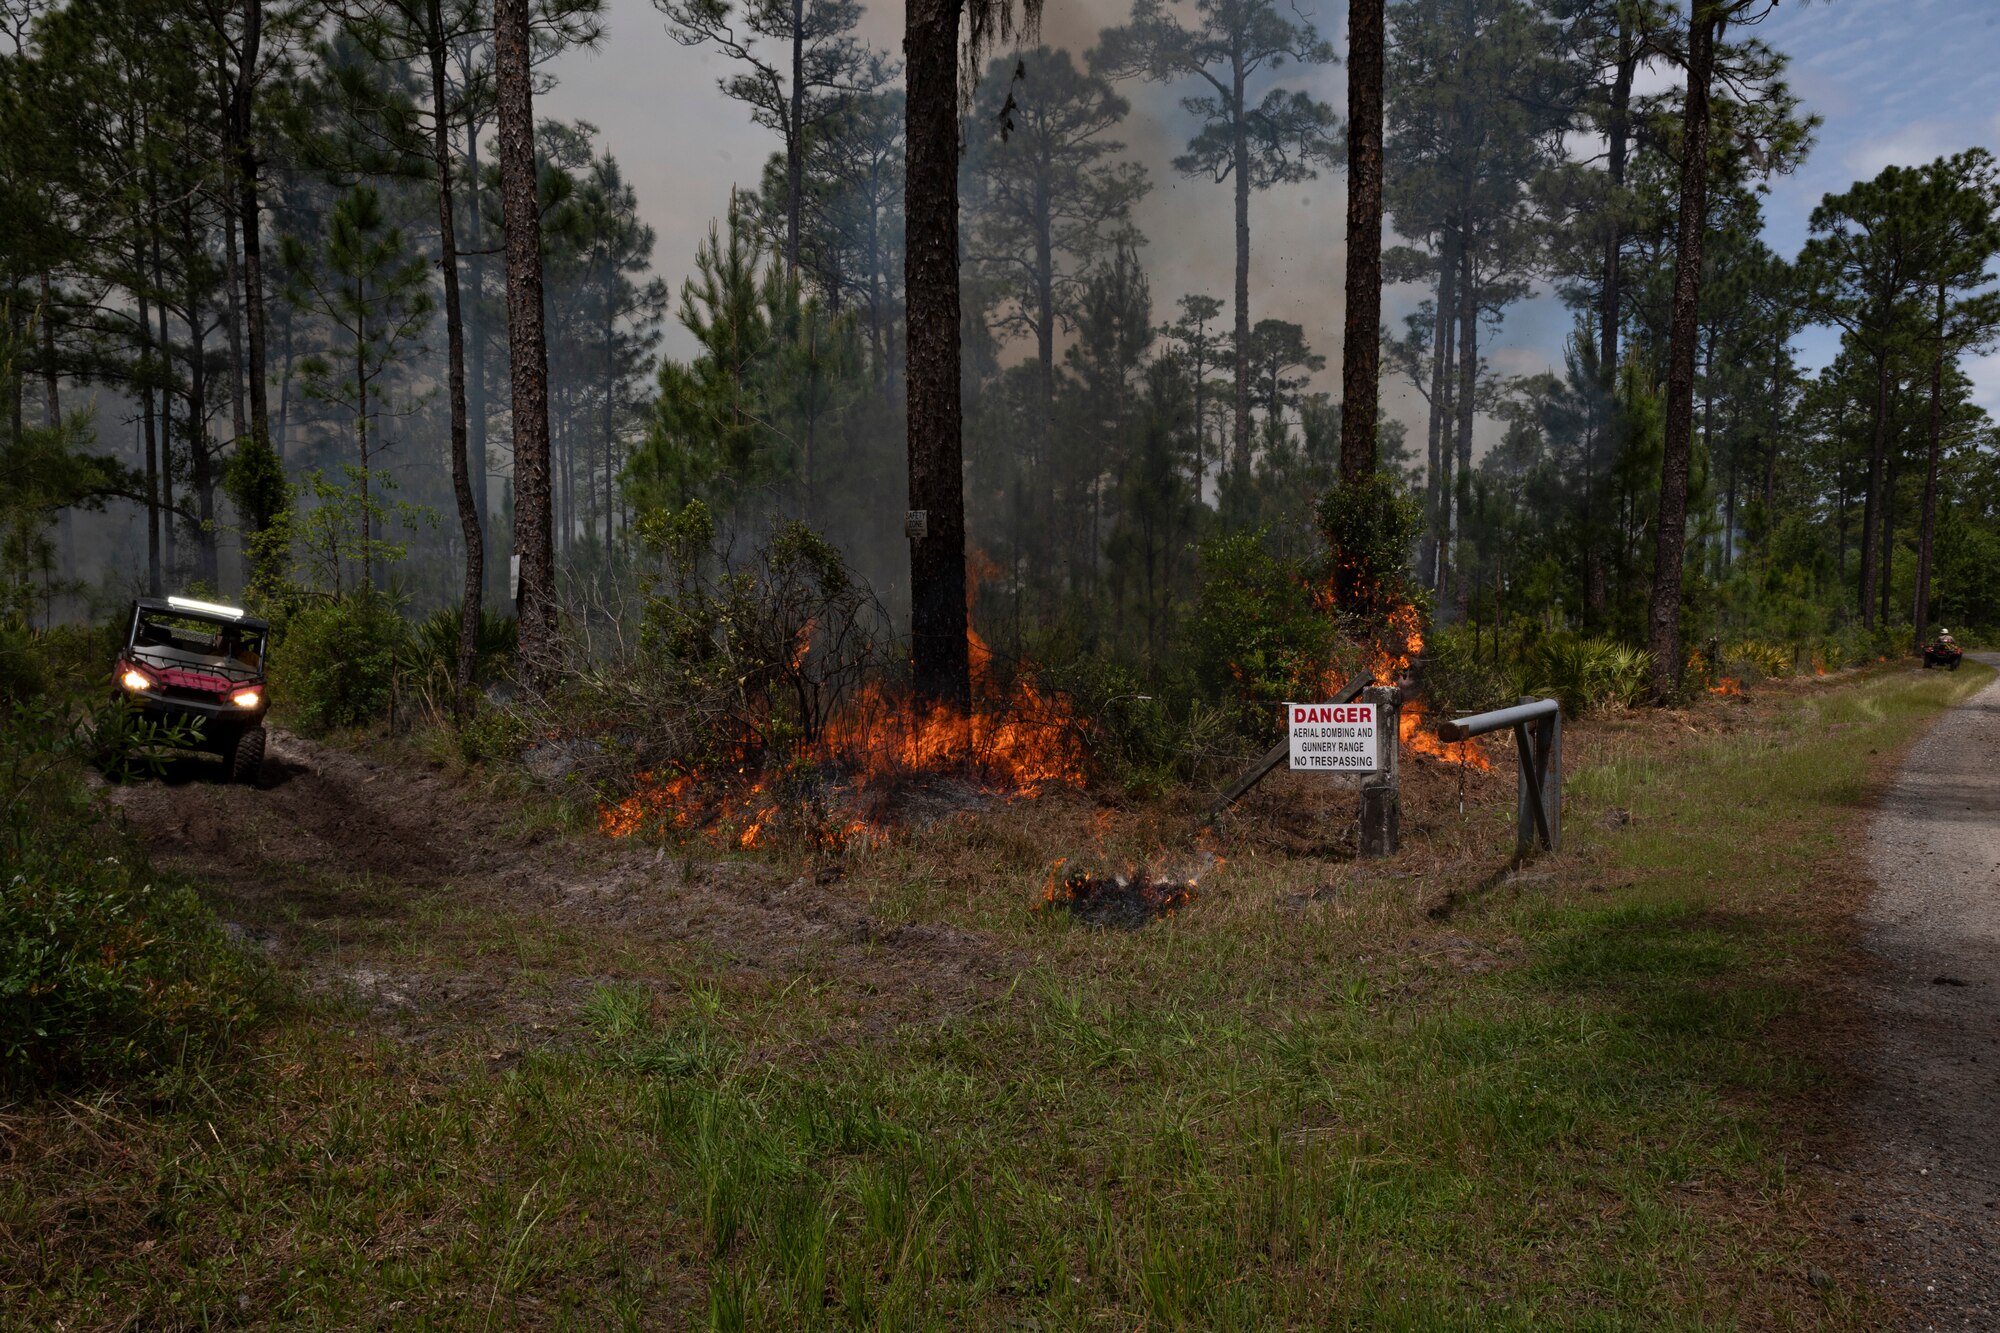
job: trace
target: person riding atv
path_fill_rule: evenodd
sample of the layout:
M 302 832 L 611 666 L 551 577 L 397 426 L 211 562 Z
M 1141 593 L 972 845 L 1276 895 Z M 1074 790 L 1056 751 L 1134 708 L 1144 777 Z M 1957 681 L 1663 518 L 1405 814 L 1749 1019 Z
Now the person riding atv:
M 264 661 L 270 626 L 234 607 L 171 595 L 165 599 L 142 597 L 134 602 L 115 672 L 118 690 L 148 722 L 183 727 L 190 746 L 222 756 L 232 780 L 253 783 L 260 773 L 267 739 L 263 723 L 268 707 Z
M 1925 670 L 1937 665 L 1955 672 L 1963 656 L 1963 651 L 1956 643 L 1948 629 L 1941 629 L 1937 639 L 1923 648 L 1923 663 Z

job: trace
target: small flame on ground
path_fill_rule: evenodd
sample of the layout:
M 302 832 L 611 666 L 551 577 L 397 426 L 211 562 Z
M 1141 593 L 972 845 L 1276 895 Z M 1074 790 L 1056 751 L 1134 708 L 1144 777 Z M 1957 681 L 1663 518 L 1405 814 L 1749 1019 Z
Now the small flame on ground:
M 1128 865 L 1122 874 L 1095 874 L 1081 867 L 1067 868 L 1068 858 L 1059 858 L 1051 864 L 1038 912 L 1063 910 L 1087 924 L 1131 930 L 1153 921 L 1170 917 L 1196 900 L 1199 872 L 1220 864 L 1219 858 L 1204 855 L 1201 866 L 1179 877 Z
M 1708 693 L 1722 697 L 1742 697 L 1744 692 L 1739 679 L 1731 677 L 1721 677 L 1717 683 L 1709 688 Z

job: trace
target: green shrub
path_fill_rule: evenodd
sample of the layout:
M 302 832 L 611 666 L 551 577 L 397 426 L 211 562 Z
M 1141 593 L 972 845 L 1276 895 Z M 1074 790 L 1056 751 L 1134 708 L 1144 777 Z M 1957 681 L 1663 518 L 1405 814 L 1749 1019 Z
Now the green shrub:
M 518 757 L 528 738 L 528 722 L 512 708 L 493 707 L 481 709 L 454 731 L 455 741 L 461 759 L 469 764 L 511 761 Z
M 1595 706 L 1608 703 L 1629 707 L 1641 701 L 1649 692 L 1652 657 L 1648 652 L 1606 638 L 1587 638 L 1565 633 L 1546 636 L 1529 648 L 1522 660 L 1518 675 L 1519 694 L 1557 697 L 1566 717 L 1575 718 Z
M 1258 534 L 1240 533 L 1213 538 L 1201 546 L 1203 583 L 1187 627 L 1188 644 L 1202 696 L 1233 709 L 1235 725 L 1254 735 L 1268 735 L 1277 725 L 1276 705 L 1295 696 L 1317 696 L 1322 682 L 1335 673 L 1340 644 L 1333 618 L 1317 603 L 1308 572 L 1295 562 L 1272 556 Z
M 1319 503 L 1318 520 L 1331 554 L 1335 595 L 1343 611 L 1366 618 L 1413 600 L 1413 590 L 1405 586 L 1413 545 L 1422 531 L 1422 510 L 1403 483 L 1385 473 L 1376 473 L 1360 484 L 1341 483 L 1328 489 Z
M 142 866 L 105 850 L 109 843 L 46 827 L 13 846 L 14 872 L 0 888 L 0 1081 L 11 1084 L 141 1077 L 210 1052 L 253 1017 L 254 972 L 190 888 L 155 882 Z
M 33 636 L 25 627 L 0 620 L 0 709 L 40 696 L 48 686 L 49 676 L 46 663 L 37 651 Z
M 153 877 L 141 856 L 108 824 L 82 780 L 85 756 L 97 754 L 115 771 L 146 762 L 133 748 L 151 738 L 123 704 L 107 704 L 92 717 L 52 702 L 15 710 L 0 725 L 0 862 L 7 870 L 0 888 L 0 1085 L 40 1087 L 75 1080 L 142 1079 L 205 1058 L 254 1016 L 258 975 L 190 889 Z
M 1462 626 L 1432 631 L 1425 647 L 1422 686 L 1426 698 L 1443 713 L 1467 713 L 1481 711 L 1511 703 L 1518 691 L 1504 669 L 1481 652 L 1474 635 Z
M 313 733 L 368 724 L 387 715 L 399 662 L 408 658 L 408 627 L 390 600 L 381 593 L 366 591 L 307 605 L 288 617 L 272 653 L 271 698 L 302 730 Z
M 1034 655 L 1047 664 L 1037 670 L 1039 684 L 1067 699 L 1079 718 L 1088 719 L 1087 742 L 1094 772 L 1133 793 L 1162 790 L 1177 779 L 1196 782 L 1241 765 L 1249 746 L 1231 722 L 1231 710 L 1200 698 L 1185 679 L 1149 680 L 1128 664 L 1104 657 L 1101 653 L 1048 646 Z
M 399 664 L 415 695 L 423 699 L 434 714 L 448 713 L 456 682 L 462 609 L 458 604 L 439 608 L 410 627 L 407 659 Z M 482 607 L 477 628 L 472 683 L 476 689 L 498 678 L 517 653 L 517 625 L 515 619 Z
M 1784 646 L 1749 640 L 1743 640 L 1724 646 L 1721 651 L 1718 670 L 1726 675 L 1732 666 L 1742 673 L 1764 678 L 1783 677 L 1792 674 L 1794 662 L 1793 650 Z

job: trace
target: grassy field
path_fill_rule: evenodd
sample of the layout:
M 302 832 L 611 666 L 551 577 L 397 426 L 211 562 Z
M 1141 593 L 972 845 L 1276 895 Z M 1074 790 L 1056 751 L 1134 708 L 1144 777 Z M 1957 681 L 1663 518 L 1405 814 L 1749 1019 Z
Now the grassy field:
M 1191 908 L 1136 933 L 1097 931 L 1029 909 L 1054 855 L 1145 856 L 1166 845 L 1178 808 L 1053 800 L 947 821 L 855 858 L 843 883 L 790 890 L 844 897 L 873 925 L 842 945 L 880 966 L 837 966 L 817 948 L 661 940 L 519 908 L 501 913 L 379 878 L 303 884 L 286 918 L 247 925 L 291 931 L 300 955 L 433 976 L 445 1017 L 419 1042 L 356 999 L 300 987 L 247 1055 L 167 1102 L 67 1097 L 0 1109 L 0 1322 L 20 1327 L 1589 1329 L 1870 1327 L 1885 1316 L 1809 1223 L 1816 1200 L 1794 1166 L 1824 1132 L 1841 1078 L 1826 985 L 1852 964 L 1848 915 L 1867 886 L 1853 865 L 1871 788 L 1903 744 L 1992 673 L 1972 666 L 1953 676 L 1900 670 L 1770 687 L 1745 701 L 1589 721 L 1567 735 L 1566 851 L 1511 875 L 1508 783 L 1489 779 L 1467 807 L 1413 811 L 1410 851 L 1370 869 L 1274 846 L 1245 821 Z

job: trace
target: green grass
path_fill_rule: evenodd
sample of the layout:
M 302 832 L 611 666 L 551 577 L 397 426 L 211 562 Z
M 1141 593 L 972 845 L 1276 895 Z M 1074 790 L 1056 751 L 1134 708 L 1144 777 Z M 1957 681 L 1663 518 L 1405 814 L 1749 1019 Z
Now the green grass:
M 1672 745 L 1651 725 L 1576 732 L 1566 801 L 1571 846 L 1538 878 L 1476 883 L 1504 860 L 1511 809 L 1479 811 L 1481 848 L 1450 920 L 1432 920 L 1411 880 L 1342 878 L 1339 894 L 1299 907 L 1283 891 L 1327 869 L 1271 857 L 1238 859 L 1189 912 L 1133 935 L 1089 932 L 1025 913 L 1052 815 L 996 814 L 886 850 L 855 872 L 878 917 L 984 929 L 1006 973 L 966 994 L 895 993 L 898 970 L 756 969 L 693 945 L 606 939 L 596 979 L 560 986 L 557 964 L 590 950 L 571 924 L 499 919 L 474 953 L 530 969 L 539 993 L 571 995 L 563 1023 L 531 1038 L 472 1025 L 411 1047 L 331 1003 L 304 1004 L 267 1035 L 260 1060 L 233 1082 L 169 1108 L 63 1103 L 5 1111 L 17 1150 L 0 1168 L 0 1319 L 32 1326 L 214 1327 L 1579 1329 L 1869 1326 L 1852 1274 L 1824 1297 L 1803 1282 L 1811 1235 L 1790 1155 L 1828 1076 L 1792 1032 L 1815 976 L 1842 962 L 1842 905 L 1817 874 L 1859 830 L 1873 768 L 1990 672 L 1884 675 L 1741 711 L 1740 725 Z M 1610 805 L 1632 811 L 1630 827 L 1605 832 L 1595 816 Z

